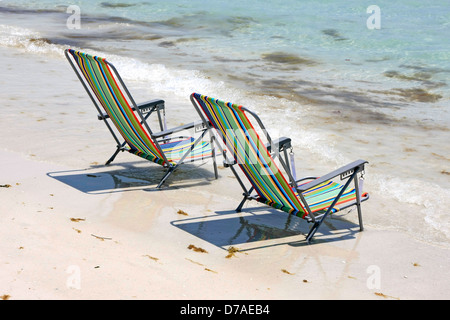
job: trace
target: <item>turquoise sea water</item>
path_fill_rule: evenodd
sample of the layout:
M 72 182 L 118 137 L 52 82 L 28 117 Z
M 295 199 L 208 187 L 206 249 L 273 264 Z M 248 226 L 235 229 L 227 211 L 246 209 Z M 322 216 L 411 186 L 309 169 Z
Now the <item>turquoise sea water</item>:
M 173 1 L 16 1 L 0 1 L 0 45 L 28 51 L 38 55 L 55 55 L 62 58 L 63 48 L 71 47 L 107 57 L 130 84 L 188 101 L 189 94 L 194 91 L 242 104 L 258 112 L 273 135 L 292 135 L 297 153 L 306 152 L 307 156 L 300 156 L 298 173 L 317 164 L 327 167 L 344 164 L 358 157 L 370 161 L 366 184 L 374 196 L 370 201 L 384 202 L 387 211 L 371 221 L 375 225 L 397 227 L 402 224 L 405 214 L 412 222 L 403 228 L 414 235 L 438 243 L 450 243 L 450 120 L 450 3 L 446 0 L 425 2 L 408 0 L 363 2 L 354 0 L 338 1 L 301 1 L 297 0 L 247 1 Z M 379 8 L 379 15 L 368 9 L 372 4 Z M 376 21 L 379 28 L 371 28 Z
M 27 14 L 49 19 L 53 18 L 52 32 L 71 39 L 78 39 L 83 35 L 89 40 L 98 39 L 127 41 L 139 39 L 153 41 L 166 48 L 176 46 L 182 48 L 186 46 L 198 51 L 206 51 L 227 59 L 258 59 L 275 51 L 295 55 L 319 64 L 339 64 L 345 66 L 360 64 L 365 65 L 362 77 L 371 79 L 374 67 L 369 64 L 381 64 L 376 68 L 382 74 L 386 71 L 396 71 L 401 74 L 409 68 L 413 70 L 425 69 L 434 80 L 443 80 L 450 67 L 448 38 L 450 11 L 448 2 L 444 0 L 428 3 L 406 0 L 394 2 L 380 1 L 376 4 L 380 10 L 379 29 L 371 30 L 366 25 L 373 13 L 366 13 L 370 5 L 359 1 L 280 1 L 196 1 L 125 1 L 73 1 L 66 3 L 51 1 L 2 1 L 3 11 L 12 15 L 23 16 Z M 72 21 L 69 6 L 78 6 L 80 15 L 80 29 L 67 29 Z M 45 30 L 45 25 L 39 26 Z
M 1 1 L 2 15 L 18 20 L 16 24 L 38 31 L 50 43 L 74 45 L 138 59 L 145 63 L 158 63 L 184 70 L 195 70 L 222 76 L 227 81 L 233 80 L 251 89 L 289 98 L 320 97 L 320 89 L 316 93 L 306 89 L 319 83 L 330 89 L 337 84 L 368 91 L 373 94 L 380 94 L 422 102 L 438 102 L 449 97 L 448 79 L 450 72 L 450 45 L 448 40 L 450 9 L 447 1 L 434 1 L 430 3 L 404 0 L 395 2 L 381 1 L 376 4 L 379 9 L 379 29 L 369 29 L 367 23 L 374 13 L 367 11 L 370 5 L 359 1 L 222 1 L 123 1 L 74 1 L 67 3 L 51 1 Z M 450 118 L 433 115 L 432 119 L 445 127 Z M 335 90 L 327 90 L 331 95 L 340 96 Z M 73 14 L 80 14 L 78 19 Z

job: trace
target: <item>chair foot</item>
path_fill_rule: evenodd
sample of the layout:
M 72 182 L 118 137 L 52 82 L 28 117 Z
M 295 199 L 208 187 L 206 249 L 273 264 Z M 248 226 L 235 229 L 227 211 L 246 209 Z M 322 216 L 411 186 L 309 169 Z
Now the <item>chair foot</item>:
M 114 153 L 110 158 L 110 159 L 106 161 L 105 165 L 109 165 L 115 158 L 121 150 L 119 147 L 118 147 L 116 151 Z
M 110 159 L 105 162 L 105 166 L 109 165 L 115 158 L 117 154 L 116 152 Z
M 306 237 L 306 241 L 309 245 L 314 235 L 318 229 L 320 225 L 320 222 L 315 222 L 311 228 L 309 232 Z
M 214 162 L 214 170 L 215 178 L 217 181 L 218 177 L 218 170 L 216 162 Z
M 241 212 L 242 210 L 242 208 L 245 203 L 247 199 L 245 196 L 244 198 L 236 209 L 235 211 L 237 212 Z
M 166 173 L 162 178 L 156 188 L 159 189 L 160 189 L 170 175 L 174 170 L 173 169 L 169 169 Z

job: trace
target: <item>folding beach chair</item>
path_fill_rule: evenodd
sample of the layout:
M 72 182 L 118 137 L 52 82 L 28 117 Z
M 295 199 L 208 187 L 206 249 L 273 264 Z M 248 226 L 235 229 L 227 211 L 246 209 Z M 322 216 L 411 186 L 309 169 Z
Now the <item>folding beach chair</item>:
M 358 176 L 364 174 L 364 166 L 367 161 L 361 160 L 356 161 L 321 177 L 309 177 L 298 180 L 294 178 L 295 169 L 289 161 L 286 150 L 291 147 L 289 138 L 283 138 L 276 140 L 272 140 L 260 119 L 256 114 L 241 106 L 202 95 L 194 92 L 191 96 L 191 101 L 202 119 L 210 128 L 214 128 L 215 132 L 226 147 L 217 144 L 224 155 L 225 166 L 230 167 L 244 191 L 244 198 L 235 211 L 240 211 L 247 200 L 255 200 L 283 211 L 300 217 L 313 224 L 306 238 L 308 244 L 326 217 L 331 213 L 356 205 L 358 213 L 360 230 L 363 230 L 361 210 L 361 202 L 367 200 L 369 196 L 367 193 L 361 194 Z M 250 121 L 249 114 L 256 120 L 267 140 L 267 146 L 260 138 Z M 235 164 L 239 166 L 252 186 L 248 189 L 234 168 Z M 285 174 L 280 171 L 274 160 L 277 155 L 284 170 Z M 347 181 L 343 184 L 333 181 L 337 176 Z M 349 186 L 353 180 L 354 187 Z M 231 155 L 227 155 L 227 149 Z
M 214 148 L 214 141 L 206 142 L 202 140 L 207 131 L 206 126 L 200 120 L 196 122 L 170 129 L 165 127 L 165 106 L 163 100 L 151 100 L 137 105 L 114 66 L 105 59 L 70 49 L 66 49 L 65 55 L 98 111 L 98 119 L 103 120 L 117 143 L 117 149 L 105 165 L 112 162 L 120 151 L 126 151 L 163 166 L 168 169 L 156 188 L 160 188 L 166 180 L 181 164 L 212 157 L 215 175 L 217 180 L 217 171 Z M 152 132 L 146 120 L 155 112 L 158 116 L 160 132 Z M 193 137 L 177 136 L 176 133 L 193 128 L 199 135 L 195 140 Z M 121 135 L 124 141 L 120 141 L 117 132 Z M 112 122 L 117 131 L 109 123 Z

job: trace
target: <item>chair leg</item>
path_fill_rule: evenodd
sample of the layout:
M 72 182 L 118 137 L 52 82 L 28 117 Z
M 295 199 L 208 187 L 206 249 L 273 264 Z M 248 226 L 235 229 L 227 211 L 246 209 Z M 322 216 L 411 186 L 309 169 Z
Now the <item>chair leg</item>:
M 169 168 L 168 170 L 162 178 L 159 183 L 157 187 L 155 188 L 160 189 L 169 176 L 171 175 L 174 170 L 173 168 Z
M 250 199 L 249 198 L 254 188 L 252 187 L 247 191 L 243 185 L 244 184 L 240 184 L 243 186 L 245 193 L 243 193 L 244 198 L 243 199 L 239 205 L 236 210 L 236 212 L 241 212 L 242 210 L 242 208 L 246 201 Z
M 318 222 L 314 222 L 314 223 L 309 232 L 307 236 L 306 237 L 306 242 L 309 244 L 314 235 L 320 226 L 322 220 Z
M 362 218 L 361 201 L 361 193 L 360 195 L 361 190 L 359 190 L 359 184 L 357 178 L 357 177 L 355 174 L 354 180 L 355 190 L 356 200 L 356 204 L 358 215 L 360 230 L 361 231 L 363 231 L 364 230 Z
M 114 153 L 110 158 L 110 159 L 106 161 L 105 165 L 109 165 L 115 158 L 121 150 L 121 148 L 117 147 L 117 149 Z
M 212 151 L 213 165 L 214 169 L 215 179 L 218 179 L 218 171 L 216 157 L 215 151 L 215 147 L 214 142 L 215 139 L 212 135 L 210 144 L 211 142 Z
M 241 212 L 242 210 L 242 208 L 245 203 L 247 199 L 247 198 L 244 193 L 244 197 L 243 199 L 239 205 L 236 209 L 235 211 L 237 212 Z
M 359 219 L 360 231 L 364 231 L 364 228 L 362 218 L 362 214 L 361 205 L 359 204 L 357 204 L 358 218 Z

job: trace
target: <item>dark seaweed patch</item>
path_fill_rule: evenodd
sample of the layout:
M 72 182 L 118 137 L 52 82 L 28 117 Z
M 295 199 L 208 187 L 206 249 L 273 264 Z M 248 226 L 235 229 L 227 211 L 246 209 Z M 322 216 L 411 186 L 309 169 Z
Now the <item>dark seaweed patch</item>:
M 364 60 L 367 62 L 380 62 L 387 61 L 391 60 L 391 58 L 387 56 L 383 56 L 385 57 L 373 58 Z
M 442 98 L 442 95 L 436 94 L 431 93 L 421 88 L 417 88 L 405 89 L 397 88 L 392 90 L 394 95 L 395 94 L 396 94 L 406 98 L 410 101 L 425 102 L 436 102 Z
M 450 73 L 450 70 L 438 67 L 423 66 L 413 65 L 409 65 L 403 64 L 399 66 L 399 67 L 407 69 L 410 69 L 422 72 L 433 73 L 431 74 L 444 73 Z
M 189 37 L 187 38 L 180 38 L 176 40 L 176 43 L 180 43 L 189 42 L 201 40 L 200 38 L 196 37 Z
M 50 39 L 46 38 L 33 38 L 29 39 L 29 42 L 34 43 L 39 45 L 44 44 L 52 44 L 52 41 Z
M 227 19 L 227 22 L 231 24 L 231 31 L 241 31 L 245 29 L 250 27 L 251 24 L 256 23 L 256 22 L 257 21 L 250 17 L 246 17 L 237 16 Z
M 337 30 L 333 29 L 325 29 L 321 31 L 324 34 L 331 37 L 335 40 L 337 41 L 348 40 L 348 39 L 342 36 Z
M 199 38 L 192 37 L 190 38 L 180 38 L 174 41 L 163 41 L 158 44 L 158 46 L 167 48 L 174 47 L 179 43 L 184 43 L 188 42 L 197 41 L 201 39 Z M 153 39 L 155 40 L 163 38 L 162 37 L 158 38 Z
M 448 85 L 443 81 L 435 81 L 432 79 L 434 75 L 440 72 L 445 72 L 443 69 L 439 71 L 433 68 L 412 67 L 412 66 L 408 68 L 415 70 L 415 72 L 407 74 L 398 72 L 394 70 L 390 70 L 383 73 L 384 76 L 404 81 L 415 81 L 420 82 L 425 85 L 429 88 L 437 88 Z
M 442 98 L 443 95 L 430 93 L 430 92 L 421 88 L 411 88 L 407 89 L 401 88 L 393 88 L 395 89 L 382 91 L 376 90 L 372 90 L 371 92 L 379 94 L 392 95 L 396 95 L 400 96 L 404 98 L 408 101 L 423 102 L 436 102 Z
M 43 14 L 50 14 L 64 12 L 66 11 L 67 7 L 54 9 L 39 9 L 35 10 L 31 9 L 26 9 L 15 7 L 0 7 L 0 13 L 6 12 L 4 13 L 19 14 L 34 14 L 38 13 Z
M 176 46 L 174 45 L 176 44 L 172 41 L 164 41 L 160 43 L 159 42 L 158 46 L 167 48 L 172 47 Z
M 102 7 L 109 8 L 125 8 L 134 6 L 137 4 L 120 3 L 113 3 L 107 2 L 103 2 L 100 4 Z
M 228 22 L 235 24 L 239 24 L 248 25 L 249 23 L 253 23 L 257 21 L 256 20 L 250 17 L 235 16 L 228 19 Z
M 48 38 L 42 37 L 44 38 L 30 38 L 28 41 L 33 44 L 37 46 L 54 45 L 79 46 L 83 42 L 71 40 L 66 38 Z
M 400 73 L 396 71 L 391 70 L 389 71 L 384 72 L 384 76 L 391 78 L 394 78 L 402 80 L 421 81 L 427 81 L 432 78 L 432 74 L 428 72 L 417 72 L 411 75 L 407 75 Z
M 271 53 L 268 53 L 262 54 L 262 59 L 271 62 L 283 64 L 296 65 L 307 65 L 311 66 L 317 64 L 316 62 L 310 59 L 300 57 L 300 56 L 293 54 L 282 52 L 275 52 Z
M 172 18 L 162 21 L 158 21 L 157 23 L 162 25 L 179 28 L 185 25 L 185 23 L 183 23 L 184 20 L 180 18 L 178 18 L 174 17 L 176 18 Z

